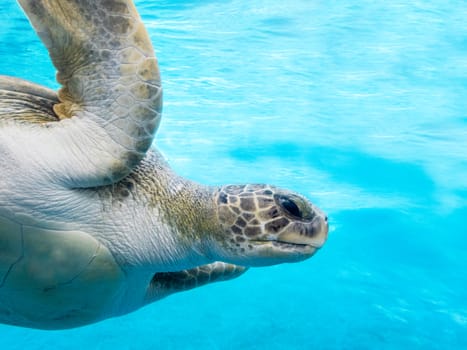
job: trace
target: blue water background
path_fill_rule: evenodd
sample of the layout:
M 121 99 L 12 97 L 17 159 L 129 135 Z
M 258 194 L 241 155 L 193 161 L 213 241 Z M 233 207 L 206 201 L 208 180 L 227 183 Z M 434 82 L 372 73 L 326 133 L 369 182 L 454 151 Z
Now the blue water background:
M 328 242 L 316 256 L 306 262 L 251 270 L 239 279 L 178 294 L 129 315 L 74 330 L 46 332 L 0 325 L 0 349 L 443 349 L 467 349 L 467 3 L 463 1 L 316 1 L 312 0 L 152 1 L 136 1 L 152 38 L 160 63 L 165 91 L 164 117 L 155 142 L 176 170 L 187 177 L 208 184 L 255 182 L 272 183 L 303 192 L 330 215 L 331 231 Z M 54 68 L 16 3 L 3 1 L 0 10 L 0 74 L 15 75 L 55 88 Z

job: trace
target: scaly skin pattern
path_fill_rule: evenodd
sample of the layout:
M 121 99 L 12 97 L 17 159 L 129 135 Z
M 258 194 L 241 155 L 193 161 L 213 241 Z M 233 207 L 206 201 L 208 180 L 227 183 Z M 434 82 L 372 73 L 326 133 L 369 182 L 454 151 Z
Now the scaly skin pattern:
M 244 273 L 247 269 L 246 267 L 220 262 L 217 262 L 206 265 L 204 265 L 190 269 L 172 273 L 168 272 L 156 273 L 153 277 L 146 297 L 148 303 L 162 298 L 171 293 L 187 290 L 202 286 L 209 283 L 232 279 L 237 277 Z
M 19 0 L 37 33 L 48 49 L 62 87 L 58 92 L 16 78 L 0 77 L 0 157 L 2 168 L 0 174 L 0 322 L 19 326 L 47 329 L 59 329 L 77 327 L 127 313 L 174 293 L 201 286 L 208 283 L 236 278 L 250 267 L 300 261 L 311 257 L 326 241 L 328 230 L 327 218 L 320 210 L 301 195 L 269 185 L 246 185 L 204 186 L 178 176 L 155 149 L 149 149 L 160 119 L 162 96 L 158 67 L 148 36 L 132 2 L 127 0 Z
M 162 91 L 158 66 L 150 39 L 132 2 L 123 0 L 19 0 L 31 23 L 48 50 L 53 63 L 57 69 L 57 80 L 62 86 L 58 93 L 59 102 L 52 107 L 56 116 L 67 122 L 48 125 L 47 130 L 37 130 L 27 136 L 32 150 L 39 148 L 44 151 L 41 155 L 51 168 L 56 168 L 70 187 L 89 187 L 114 183 L 130 173 L 133 168 L 143 158 L 151 143 L 160 121 L 162 105 Z M 10 134 L 18 138 L 25 131 L 17 132 L 11 130 Z M 50 141 L 51 136 L 57 144 Z M 69 154 L 75 154 L 71 160 Z

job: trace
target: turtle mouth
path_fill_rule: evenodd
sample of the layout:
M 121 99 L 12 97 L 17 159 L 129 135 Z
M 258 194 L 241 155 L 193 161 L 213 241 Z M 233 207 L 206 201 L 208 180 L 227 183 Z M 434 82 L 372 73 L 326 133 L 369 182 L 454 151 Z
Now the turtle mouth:
M 251 242 L 260 245 L 270 244 L 274 247 L 285 249 L 299 250 L 303 250 L 318 249 L 321 247 L 316 245 L 306 243 L 302 243 L 292 242 L 280 240 L 253 240 L 249 242 Z
M 318 219 L 308 223 L 299 222 L 287 226 L 278 233 L 271 233 L 256 237 L 252 237 L 247 241 L 247 245 L 257 259 L 254 263 L 250 263 L 251 266 L 263 266 L 281 263 L 302 261 L 311 257 L 325 244 L 328 234 L 328 225 L 326 219 Z
M 318 218 L 309 223 L 305 224 L 300 224 L 290 227 L 290 229 L 286 229 L 272 239 L 279 244 L 294 246 L 298 248 L 303 247 L 311 247 L 317 249 L 321 248 L 325 243 L 327 239 L 329 227 L 326 219 Z
M 278 236 L 277 238 L 272 241 L 275 242 L 279 245 L 301 247 L 312 247 L 316 249 L 321 248 L 324 244 L 327 238 L 327 230 L 322 232 L 316 236 L 310 237 L 299 235 L 294 233 L 286 232 Z
M 329 227 L 326 220 L 317 219 L 307 225 L 308 226 L 301 225 L 289 227 L 278 234 L 259 238 L 252 241 L 257 244 L 269 244 L 276 248 L 283 250 L 290 250 L 307 252 L 308 251 L 315 251 L 323 246 L 327 239 Z
M 311 244 L 304 243 L 286 242 L 288 241 L 275 240 L 277 241 L 272 241 L 274 245 L 286 247 L 292 247 L 303 248 L 310 247 L 319 248 Z
M 268 260 L 272 260 L 275 265 L 275 263 L 294 262 L 301 261 L 314 255 L 318 249 L 310 244 L 290 242 L 279 240 L 264 240 L 254 240 L 250 241 L 258 250 L 259 256 Z M 270 265 L 270 262 L 265 264 L 260 264 L 257 266 Z

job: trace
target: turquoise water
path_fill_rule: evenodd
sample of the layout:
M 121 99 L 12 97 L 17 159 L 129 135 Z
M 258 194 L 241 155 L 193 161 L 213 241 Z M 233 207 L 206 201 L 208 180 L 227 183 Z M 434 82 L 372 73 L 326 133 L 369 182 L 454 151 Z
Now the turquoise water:
M 46 332 L 0 325 L 0 349 L 315 349 L 467 349 L 467 20 L 466 1 L 315 1 L 311 0 L 153 1 L 136 1 L 147 25 L 160 61 L 165 91 L 164 119 L 155 142 L 178 172 L 203 183 L 269 182 L 303 192 L 328 213 L 332 224 L 328 243 L 316 256 L 306 262 L 251 270 L 239 279 L 175 295 L 132 314 L 74 330 Z M 15 2 L 4 2 L 0 8 L 0 73 L 22 77 L 55 88 L 54 72 L 47 55 Z

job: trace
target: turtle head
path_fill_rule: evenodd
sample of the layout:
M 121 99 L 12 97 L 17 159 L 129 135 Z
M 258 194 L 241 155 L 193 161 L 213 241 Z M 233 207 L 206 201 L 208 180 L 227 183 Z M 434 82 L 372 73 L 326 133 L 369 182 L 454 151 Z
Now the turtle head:
M 222 233 L 215 236 L 221 257 L 225 261 L 247 266 L 263 266 L 281 263 L 301 261 L 310 257 L 324 244 L 327 238 L 328 230 L 327 217 L 315 206 L 302 196 L 292 192 L 267 185 L 230 185 L 219 188 L 216 194 L 217 211 Z

